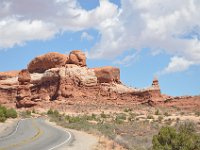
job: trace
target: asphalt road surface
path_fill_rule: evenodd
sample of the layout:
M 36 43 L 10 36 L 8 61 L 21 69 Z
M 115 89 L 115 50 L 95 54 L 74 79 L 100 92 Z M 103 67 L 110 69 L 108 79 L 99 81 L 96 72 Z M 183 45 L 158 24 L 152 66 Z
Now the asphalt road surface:
M 48 124 L 41 118 L 36 118 L 38 119 L 27 119 L 19 121 L 19 122 L 14 131 L 9 135 L 0 138 L 0 150 L 56 150 L 66 144 L 71 140 L 72 136 L 70 132 L 59 129 Z

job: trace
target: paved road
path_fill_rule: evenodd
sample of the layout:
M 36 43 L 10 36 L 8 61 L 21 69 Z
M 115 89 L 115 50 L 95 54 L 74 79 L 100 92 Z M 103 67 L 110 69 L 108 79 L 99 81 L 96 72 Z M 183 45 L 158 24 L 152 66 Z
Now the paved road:
M 36 118 L 38 119 L 29 119 L 21 120 L 18 124 L 16 128 L 13 133 L 5 137 L 0 138 L 0 150 L 56 150 L 70 141 L 72 137 L 71 133 L 54 127 L 48 124 L 41 118 Z

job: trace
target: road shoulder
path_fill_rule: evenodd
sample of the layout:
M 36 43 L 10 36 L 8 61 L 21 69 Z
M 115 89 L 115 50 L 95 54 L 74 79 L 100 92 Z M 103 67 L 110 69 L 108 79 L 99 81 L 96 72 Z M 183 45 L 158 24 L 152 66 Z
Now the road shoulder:
M 75 130 L 71 129 L 67 129 L 56 125 L 55 123 L 51 122 L 50 123 L 47 119 L 46 122 L 51 125 L 61 129 L 67 131 L 71 132 L 73 137 L 71 141 L 69 143 L 62 146 L 57 150 L 81 150 L 79 149 L 84 150 L 91 150 L 95 148 L 98 143 L 98 138 L 93 135 L 80 131 Z
M 7 136 L 10 134 L 12 134 L 12 133 L 15 129 L 18 123 L 19 119 L 7 119 L 6 122 L 2 123 L 0 123 L 0 138 Z

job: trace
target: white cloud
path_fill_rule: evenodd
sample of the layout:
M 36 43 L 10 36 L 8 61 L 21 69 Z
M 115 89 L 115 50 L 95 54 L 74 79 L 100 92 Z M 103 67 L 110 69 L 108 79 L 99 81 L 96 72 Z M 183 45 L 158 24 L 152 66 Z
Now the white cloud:
M 133 53 L 135 54 L 125 56 L 123 59 L 114 61 L 114 64 L 128 66 L 132 65 L 131 64 L 139 59 L 139 57 L 138 53 Z
M 32 21 L 27 21 L 29 20 L 24 21 L 20 21 L 13 19 L 5 19 L 7 20 L 0 21 L 0 48 L 8 48 L 12 47 L 16 44 L 20 45 L 24 44 L 24 42 L 31 40 L 45 40 L 50 38 L 54 36 L 56 32 L 55 33 L 56 29 L 54 27 L 41 21 L 36 20 Z
M 170 62 L 168 66 L 162 71 L 159 73 L 159 75 L 171 73 L 175 72 L 179 72 L 187 70 L 190 66 L 194 64 L 192 61 L 189 61 L 181 57 L 177 57 L 175 56 L 173 57 L 172 57 Z
M 109 24 L 108 26 L 98 26 L 101 34 L 101 38 L 100 42 L 95 45 L 90 54 L 90 57 L 96 58 L 115 57 L 131 49 L 139 51 L 144 48 L 149 48 L 154 55 L 161 52 L 164 52 L 172 56 L 171 61 L 169 65 L 166 69 L 168 73 L 173 70 L 182 71 L 194 64 L 200 64 L 200 39 L 199 41 L 200 30 L 195 30 L 195 36 L 190 37 L 195 28 L 200 28 L 200 12 L 199 14 L 200 6 L 200 1 L 198 0 L 131 0 L 121 0 L 121 4 L 122 6 L 118 13 L 118 15 L 113 18 L 108 20 Z M 182 64 L 183 68 L 180 70 L 176 69 L 176 66 Z M 175 58 L 181 58 L 183 59 L 173 59 Z M 185 65 L 187 60 L 187 63 L 190 65 Z M 184 59 L 186 61 L 180 61 Z M 173 64 L 176 62 L 177 65 Z
M 81 40 L 86 40 L 90 41 L 94 39 L 94 37 L 88 33 L 86 32 L 82 32 L 81 36 Z
M 0 7 L 0 48 L 10 48 L 14 46 L 23 44 L 27 41 L 34 40 L 45 40 L 53 37 L 56 33 L 68 31 L 78 31 L 90 28 L 94 28 L 103 24 L 107 23 L 107 19 L 111 18 L 117 14 L 117 6 L 107 0 L 101 0 L 100 5 L 94 9 L 88 11 L 81 7 L 76 0 L 17 0 L 1 0 Z

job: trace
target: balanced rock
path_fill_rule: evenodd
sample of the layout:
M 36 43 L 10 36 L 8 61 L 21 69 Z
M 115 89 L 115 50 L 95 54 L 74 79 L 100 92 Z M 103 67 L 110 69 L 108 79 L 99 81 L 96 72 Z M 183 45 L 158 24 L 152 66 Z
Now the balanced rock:
M 62 67 L 63 66 L 67 63 L 69 58 L 68 57 L 67 55 L 58 53 L 59 52 L 51 52 L 46 54 L 45 54 L 37 57 L 32 60 L 29 64 L 28 67 L 28 71 L 31 73 L 42 73 L 49 69 L 54 68 Z
M 70 64 L 74 64 L 82 67 L 86 66 L 86 58 L 85 53 L 84 53 L 80 50 L 74 50 L 70 52 L 69 57 L 69 62 Z
M 113 82 L 120 83 L 120 72 L 119 68 L 112 67 L 110 66 L 105 66 L 107 67 L 93 68 L 93 69 L 97 78 L 98 82 L 101 83 L 109 83 Z
M 155 88 L 160 88 L 158 79 L 156 78 L 155 77 L 152 83 L 152 87 Z

